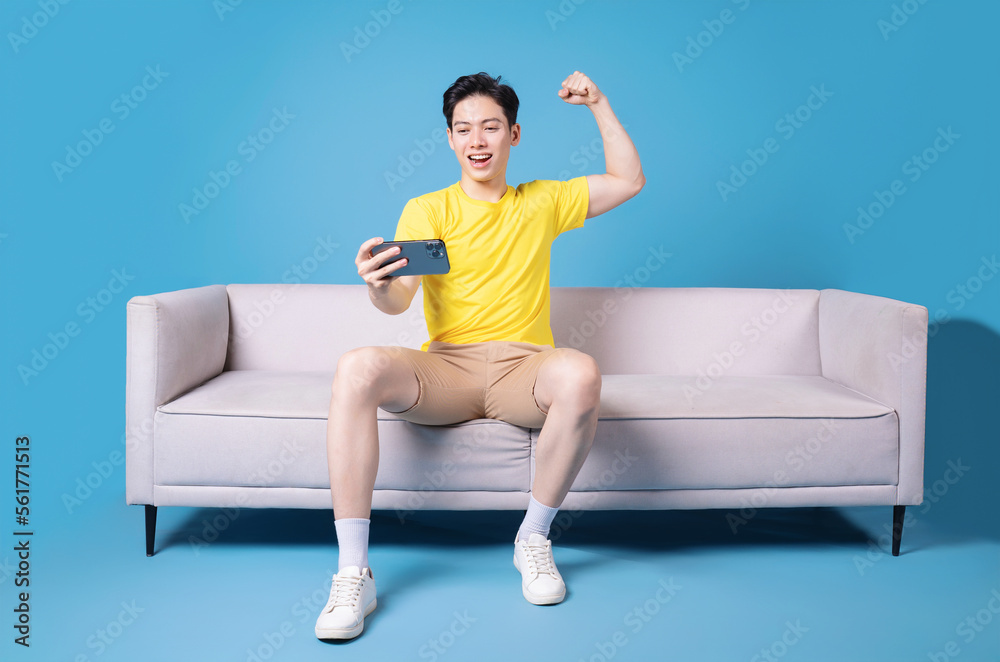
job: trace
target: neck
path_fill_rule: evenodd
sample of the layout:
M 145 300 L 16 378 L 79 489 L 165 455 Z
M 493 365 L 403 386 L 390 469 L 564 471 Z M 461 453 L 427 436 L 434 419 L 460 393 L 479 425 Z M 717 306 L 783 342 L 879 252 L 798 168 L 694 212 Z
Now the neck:
M 478 200 L 497 203 L 507 191 L 507 186 L 505 176 L 503 174 L 484 182 L 474 180 L 463 173 L 460 184 L 464 192 L 471 198 Z

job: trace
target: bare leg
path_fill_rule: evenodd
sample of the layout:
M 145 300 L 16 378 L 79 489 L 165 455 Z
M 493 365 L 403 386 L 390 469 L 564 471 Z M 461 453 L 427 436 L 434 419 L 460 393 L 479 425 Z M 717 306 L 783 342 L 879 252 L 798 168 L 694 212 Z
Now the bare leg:
M 531 492 L 535 499 L 545 505 L 556 509 L 561 505 L 589 452 L 595 436 L 600 404 L 601 378 L 599 368 L 591 356 L 575 350 L 563 349 L 555 356 L 545 361 L 539 370 L 534 389 L 536 401 L 541 409 L 547 412 L 547 418 L 540 432 L 536 450 L 536 470 Z
M 409 363 L 396 353 L 380 347 L 366 347 L 353 350 L 341 356 L 333 383 L 328 421 L 327 450 L 333 508 L 336 519 L 370 517 L 373 490 L 379 462 L 379 445 L 377 427 L 377 409 L 381 406 L 390 411 L 404 411 L 415 404 L 419 395 L 419 384 Z

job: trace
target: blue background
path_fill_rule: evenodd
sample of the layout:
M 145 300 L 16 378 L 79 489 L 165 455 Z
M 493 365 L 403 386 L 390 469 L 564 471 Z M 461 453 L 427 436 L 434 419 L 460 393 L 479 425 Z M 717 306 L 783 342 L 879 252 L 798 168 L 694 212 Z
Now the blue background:
M 995 38 L 1000 6 L 988 1 L 829 2 L 466 2 L 198 2 L 6 0 L 0 5 L 0 155 L 0 284 L 3 300 L 2 440 L 32 436 L 36 647 L 15 659 L 73 659 L 122 599 L 165 594 L 147 570 L 152 561 L 141 556 L 141 509 L 124 507 L 124 469 L 117 466 L 81 507 L 67 508 L 62 497 L 124 445 L 125 303 L 133 296 L 217 283 L 356 283 L 356 246 L 373 235 L 391 236 L 406 200 L 456 182 L 460 172 L 447 143 L 433 140 L 444 125 L 440 94 L 460 75 L 484 70 L 511 82 L 521 99 L 522 143 L 512 150 L 507 183 L 604 171 L 592 113 L 558 99 L 559 83 L 574 70 L 586 72 L 605 93 L 639 149 L 648 183 L 637 198 L 561 237 L 553 247 L 552 284 L 609 286 L 636 271 L 654 246 L 673 255 L 644 285 L 847 289 L 923 304 L 936 319 L 929 342 L 926 484 L 942 476 L 947 461 L 959 457 L 973 469 L 924 519 L 940 526 L 910 563 L 926 564 L 890 580 L 886 593 L 951 572 L 968 590 L 953 606 L 903 615 L 889 642 L 926 636 L 905 659 L 919 659 L 954 636 L 954 624 L 990 597 L 972 586 L 999 587 L 997 523 L 977 519 L 997 495 L 996 370 L 1000 361 L 1000 279 L 977 281 L 977 271 L 1000 250 L 996 81 L 1000 58 Z M 193 608 L 179 592 L 122 638 L 102 659 L 153 659 L 150 645 L 177 653 L 221 635 L 218 630 L 175 640 L 157 623 L 196 629 L 209 612 L 238 624 L 232 601 L 248 588 L 225 586 Z M 211 565 L 197 559 L 198 577 L 264 562 L 243 547 L 274 542 L 251 531 L 279 525 L 261 513 Z M 669 639 L 678 650 L 709 659 L 751 657 L 760 646 L 723 643 L 681 627 Z M 309 586 L 322 584 L 321 559 L 334 559 L 331 523 L 313 513 L 300 516 L 323 532 L 297 541 L 310 550 Z M 771 137 L 779 147 L 736 191 L 723 196 L 717 187 Z M 747 624 L 768 643 L 782 633 L 782 621 L 811 609 L 779 592 L 772 624 Z M 898 179 L 906 188 L 854 241 L 844 230 Z M 933 146 L 940 129 L 958 136 L 914 182 L 904 164 Z M 112 127 L 70 173 L 53 171 L 104 119 Z M 807 102 L 814 87 L 831 94 L 791 136 L 777 124 Z M 795 564 L 798 552 L 757 545 L 767 559 L 749 563 L 743 549 L 713 563 Z M 995 620 L 961 659 L 987 659 L 1000 650 L 1000 625 Z M 197 530 L 213 510 L 161 514 L 161 529 Z M 288 114 L 287 124 L 260 150 L 240 146 L 268 125 L 277 110 Z M 880 530 L 882 512 L 863 536 L 844 509 L 848 555 Z M 690 513 L 670 516 L 694 547 L 705 544 Z M 962 540 L 976 548 L 963 560 L 935 558 L 951 546 L 939 540 Z M 215 194 L 202 211 L 185 219 L 180 206 L 193 204 L 196 189 Z M 206 186 L 232 160 L 240 170 L 218 191 Z M 1 559 L 10 559 L 11 521 L 3 507 Z M 0 493 L 6 503 L 13 493 L 12 460 L 5 461 Z M 246 659 L 236 644 L 215 651 L 204 659 Z M 299 657 L 312 645 L 310 621 L 295 640 Z M 277 587 L 256 585 L 254 599 L 270 604 Z M 287 564 L 296 546 L 275 549 L 273 564 Z M 816 636 L 808 660 L 835 649 Z M 598 650 L 587 643 L 560 659 L 580 659 Z M 66 612 L 67 589 L 78 611 L 96 602 L 92 615 Z M 276 629 L 281 615 L 251 626 L 255 633 Z M 873 624 L 865 645 L 889 646 Z M 318 245 L 337 243 L 331 257 L 314 260 Z M 587 626 L 578 635 L 588 642 L 605 632 Z M 165 74 L 139 91 L 149 69 Z M 172 573 L 191 573 L 190 565 L 175 558 Z M 7 565 L 0 575 L 6 597 L 12 581 Z M 117 98 L 134 95 L 127 117 Z M 905 560 L 881 561 L 885 574 Z M 649 597 L 644 587 L 622 604 Z M 901 608 L 889 601 L 878 617 Z M 106 290 L 119 273 L 125 285 Z

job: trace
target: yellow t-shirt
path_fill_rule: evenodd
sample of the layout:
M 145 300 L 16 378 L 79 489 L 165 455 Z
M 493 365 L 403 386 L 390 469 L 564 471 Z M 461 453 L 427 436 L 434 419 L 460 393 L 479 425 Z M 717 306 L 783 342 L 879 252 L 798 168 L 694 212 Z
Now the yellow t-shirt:
M 585 176 L 566 181 L 537 180 L 509 187 L 500 201 L 493 203 L 470 198 L 457 182 L 447 188 L 410 199 L 405 206 L 397 227 L 395 240 L 441 239 L 445 243 L 450 265 L 449 274 L 423 276 L 424 308 L 430 339 L 421 349 L 427 350 L 430 340 L 463 344 L 499 340 L 554 345 L 550 322 L 549 278 L 551 243 L 562 232 L 583 226 L 589 202 L 589 189 Z

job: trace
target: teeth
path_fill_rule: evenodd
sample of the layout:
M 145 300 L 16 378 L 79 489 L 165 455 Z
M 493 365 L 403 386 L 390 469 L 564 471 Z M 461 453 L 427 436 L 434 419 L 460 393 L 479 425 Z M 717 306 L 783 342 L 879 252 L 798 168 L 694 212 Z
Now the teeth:
M 481 161 L 490 158 L 490 155 L 473 155 L 469 157 L 473 160 Z

